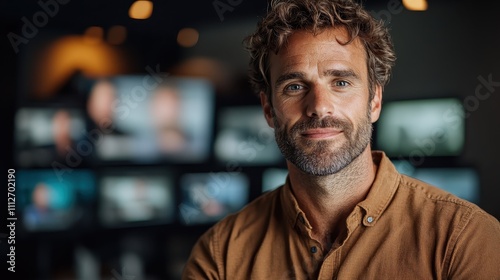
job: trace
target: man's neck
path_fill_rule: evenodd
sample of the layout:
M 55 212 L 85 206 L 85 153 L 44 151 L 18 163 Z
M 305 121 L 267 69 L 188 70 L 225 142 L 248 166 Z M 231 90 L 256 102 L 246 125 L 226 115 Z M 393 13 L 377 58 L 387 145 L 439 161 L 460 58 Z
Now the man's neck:
M 346 229 L 346 218 L 352 211 L 356 205 L 365 198 L 374 180 L 376 171 L 376 166 L 373 162 L 370 147 L 367 147 L 364 152 L 345 168 L 335 174 L 324 176 L 314 176 L 303 172 L 299 170 L 292 164 L 288 163 L 290 181 L 293 192 L 301 209 L 305 212 L 306 216 L 313 227 L 312 232 L 313 237 L 323 244 L 323 249 L 328 250 L 335 241 L 339 242 L 342 240 L 336 240 L 343 234 Z

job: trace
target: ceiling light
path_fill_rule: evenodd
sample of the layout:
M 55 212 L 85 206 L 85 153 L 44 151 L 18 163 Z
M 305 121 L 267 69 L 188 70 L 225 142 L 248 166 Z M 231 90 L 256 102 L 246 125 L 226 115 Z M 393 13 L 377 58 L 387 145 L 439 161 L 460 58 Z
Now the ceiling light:
M 134 2 L 131 6 L 129 10 L 129 16 L 134 19 L 146 19 L 150 17 L 152 13 L 153 9 L 153 4 L 151 1 L 145 0 L 139 0 Z
M 403 0 L 402 2 L 406 9 L 414 11 L 423 11 L 427 10 L 428 5 L 426 0 Z

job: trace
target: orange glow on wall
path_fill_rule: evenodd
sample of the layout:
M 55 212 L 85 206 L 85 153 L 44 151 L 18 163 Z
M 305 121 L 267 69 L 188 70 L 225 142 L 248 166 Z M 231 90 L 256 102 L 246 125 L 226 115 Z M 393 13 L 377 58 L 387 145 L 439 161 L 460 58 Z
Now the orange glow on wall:
M 118 25 L 116 25 L 109 28 L 107 38 L 107 42 L 113 45 L 118 45 L 124 43 L 127 37 L 127 30 L 124 26 Z
M 104 31 L 102 27 L 94 26 L 90 26 L 92 27 L 87 28 L 85 32 L 84 33 L 84 38 L 87 43 L 91 43 L 91 44 L 95 43 L 96 44 L 102 42 L 104 33 Z
M 198 41 L 199 35 L 198 31 L 196 29 L 190 28 L 182 28 L 178 33 L 177 40 L 178 44 L 184 47 L 192 47 L 196 45 Z
M 60 38 L 49 45 L 44 51 L 40 53 L 38 61 L 35 62 L 33 70 L 33 82 L 31 91 L 36 96 L 40 98 L 46 98 L 50 97 L 76 73 L 79 72 L 83 75 L 91 78 L 104 76 L 108 76 L 127 72 L 129 67 L 126 59 L 121 51 L 110 45 L 102 42 L 89 41 L 87 36 L 70 35 Z

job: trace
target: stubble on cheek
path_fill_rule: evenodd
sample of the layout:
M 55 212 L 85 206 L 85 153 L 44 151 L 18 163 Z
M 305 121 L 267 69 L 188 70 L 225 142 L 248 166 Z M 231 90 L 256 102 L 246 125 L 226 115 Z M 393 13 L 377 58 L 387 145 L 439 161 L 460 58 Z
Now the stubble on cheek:
M 277 144 L 285 158 L 291 162 L 304 172 L 315 175 L 326 175 L 335 173 L 347 166 L 363 151 L 370 142 L 371 136 L 371 132 L 370 111 L 365 118 L 358 121 L 359 126 L 356 130 L 353 124 L 345 120 L 331 117 L 327 117 L 322 119 L 308 119 L 300 121 L 289 127 L 278 119 L 273 110 L 273 119 Z M 329 127 L 334 128 L 343 132 L 341 137 L 325 140 L 313 140 L 302 137 L 302 133 L 308 129 L 323 128 Z

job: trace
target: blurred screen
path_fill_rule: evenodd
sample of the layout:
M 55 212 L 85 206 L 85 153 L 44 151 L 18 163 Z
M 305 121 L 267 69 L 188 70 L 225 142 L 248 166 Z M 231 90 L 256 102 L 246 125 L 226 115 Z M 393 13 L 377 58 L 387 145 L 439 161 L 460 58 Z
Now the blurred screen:
M 420 180 L 435 186 L 453 194 L 461 198 L 477 204 L 479 202 L 480 184 L 479 176 L 475 169 L 466 167 L 432 168 L 414 168 L 408 161 L 394 161 L 394 163 L 399 172 Z
M 288 171 L 287 169 L 275 168 L 269 168 L 265 170 L 264 171 L 262 177 L 262 192 L 272 191 L 273 190 L 283 185 L 285 182 L 288 175 Z
M 50 167 L 53 161 L 57 161 L 64 162 L 66 158 L 69 154 L 75 154 L 78 149 L 85 149 L 84 152 L 88 151 L 89 147 L 79 147 L 79 142 L 84 139 L 85 131 L 85 120 L 81 111 L 76 109 L 56 108 L 22 108 L 17 111 L 15 118 L 15 156 L 17 164 L 21 167 Z
M 88 170 L 71 170 L 62 174 L 58 174 L 53 170 L 19 170 L 17 176 L 18 207 L 21 211 L 25 228 L 30 231 L 53 231 L 64 230 L 74 228 L 82 228 L 92 222 L 92 208 L 95 203 L 96 197 L 96 180 L 93 172 Z
M 99 217 L 104 226 L 114 227 L 155 224 L 163 224 L 172 223 L 175 218 L 175 198 L 174 187 L 170 175 L 161 175 L 166 172 L 147 172 L 135 173 L 123 171 L 119 173 L 116 172 L 103 175 L 100 179 L 100 194 Z
M 227 215 L 235 212 L 239 210 L 248 202 L 249 196 L 249 181 L 245 174 L 233 172 L 221 172 L 219 173 L 198 173 L 184 174 L 181 178 L 180 182 L 182 201 L 179 207 L 180 213 L 180 219 L 182 223 L 188 224 L 213 223 L 223 218 Z
M 137 163 L 153 163 L 161 161 L 196 163 L 204 161 L 209 155 L 213 130 L 214 96 L 212 85 L 206 80 L 168 77 L 138 76 L 120 76 L 96 82 L 89 95 L 87 109 L 90 118 L 95 125 L 105 131 L 103 138 L 97 146 L 97 156 L 104 161 L 131 161 Z
M 261 106 L 248 106 L 246 107 L 232 107 L 221 109 L 218 121 L 219 128 L 215 142 L 215 154 L 218 160 L 223 162 L 232 161 L 236 161 L 241 164 L 251 165 L 276 163 L 283 159 L 274 137 L 274 130 L 269 127 L 265 119 Z
M 377 148 L 385 151 L 388 156 L 393 157 L 398 156 L 409 157 L 438 156 L 456 156 L 460 154 L 463 148 L 465 135 L 464 112 L 463 107 L 460 101 L 456 99 L 451 98 L 449 99 L 432 99 L 388 102 L 384 104 L 380 118 L 377 123 L 377 131 L 376 144 Z

